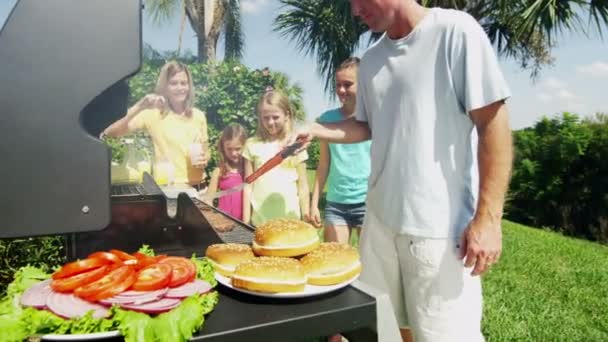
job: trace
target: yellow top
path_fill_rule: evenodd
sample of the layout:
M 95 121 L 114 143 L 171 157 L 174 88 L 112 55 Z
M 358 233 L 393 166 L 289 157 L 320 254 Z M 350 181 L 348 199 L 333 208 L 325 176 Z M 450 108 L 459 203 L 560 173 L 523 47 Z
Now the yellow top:
M 297 186 L 298 176 L 297 169 L 298 165 L 308 159 L 308 155 L 305 150 L 300 153 L 286 159 L 280 164 L 263 175 L 252 183 L 251 201 L 252 209 L 251 221 L 253 225 L 257 226 L 271 219 L 278 218 L 291 218 L 300 219 L 301 215 Z M 280 151 L 282 146 L 278 141 L 269 142 L 265 142 L 256 137 L 248 139 L 243 152 L 243 157 L 252 162 L 254 171 Z
M 149 109 L 139 112 L 129 123 L 129 129 L 134 130 L 145 129 L 151 137 L 155 151 L 155 177 L 158 183 L 162 183 L 157 176 L 162 172 L 158 170 L 164 160 L 174 167 L 172 172 L 161 170 L 165 173 L 173 173 L 167 177 L 173 178 L 175 183 L 187 183 L 192 185 L 199 184 L 205 177 L 203 169 L 192 166 L 190 158 L 190 145 L 194 143 L 202 143 L 204 147 L 208 145 L 207 121 L 204 113 L 197 109 L 193 109 L 191 118 L 170 111 L 162 115 L 158 109 Z

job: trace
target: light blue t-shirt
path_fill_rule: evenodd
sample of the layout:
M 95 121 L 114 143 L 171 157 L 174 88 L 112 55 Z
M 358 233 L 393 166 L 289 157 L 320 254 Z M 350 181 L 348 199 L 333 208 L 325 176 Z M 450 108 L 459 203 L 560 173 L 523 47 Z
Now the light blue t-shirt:
M 341 144 L 329 143 L 330 157 L 330 167 L 327 182 L 328 190 L 327 197 L 327 201 L 345 204 L 365 203 L 368 185 L 368 178 L 370 174 L 370 150 L 371 140 L 358 143 L 352 144 Z M 324 112 L 317 120 L 322 123 L 328 123 L 345 120 L 339 108 Z
M 371 158 L 372 168 L 369 183 L 367 207 L 387 226 L 398 232 L 429 238 L 454 238 L 460 235 L 472 218 L 476 209 L 478 190 L 477 146 L 473 123 L 468 113 L 510 96 L 510 92 L 500 70 L 496 55 L 486 34 L 474 18 L 462 11 L 432 8 L 406 37 L 394 41 L 385 35 L 364 53 L 359 69 L 356 120 L 368 122 L 372 136 Z

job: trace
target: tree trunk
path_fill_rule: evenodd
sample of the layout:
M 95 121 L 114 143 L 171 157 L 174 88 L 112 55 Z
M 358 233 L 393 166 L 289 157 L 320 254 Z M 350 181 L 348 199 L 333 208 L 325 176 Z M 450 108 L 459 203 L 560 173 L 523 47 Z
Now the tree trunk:
M 197 36 L 197 41 L 198 45 L 197 50 L 199 62 L 203 63 L 209 61 L 216 60 L 217 45 L 226 10 L 224 0 L 184 0 L 188 19 L 193 29 Z M 205 15 L 209 9 L 204 4 L 212 8 L 213 14 L 210 18 L 208 15 L 208 24 L 205 26 Z

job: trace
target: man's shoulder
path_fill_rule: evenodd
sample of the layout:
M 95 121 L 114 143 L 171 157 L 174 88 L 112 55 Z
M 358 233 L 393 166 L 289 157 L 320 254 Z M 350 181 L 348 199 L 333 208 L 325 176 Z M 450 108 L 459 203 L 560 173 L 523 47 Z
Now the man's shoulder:
M 452 9 L 434 8 L 433 11 L 437 18 L 435 25 L 440 28 L 448 32 L 460 33 L 464 33 L 469 32 L 473 29 L 481 28 L 481 26 L 477 20 L 473 16 L 466 12 L 459 10 Z

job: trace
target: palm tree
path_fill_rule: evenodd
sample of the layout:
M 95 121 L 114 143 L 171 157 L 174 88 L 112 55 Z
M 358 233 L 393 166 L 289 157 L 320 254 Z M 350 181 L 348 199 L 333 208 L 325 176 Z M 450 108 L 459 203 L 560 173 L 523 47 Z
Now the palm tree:
M 455 8 L 468 12 L 480 22 L 500 55 L 517 60 L 522 68 L 530 70 L 531 77 L 535 78 L 543 67 L 552 63 L 551 49 L 555 46 L 555 36 L 564 31 L 577 31 L 587 35 L 590 29 L 596 29 L 601 36 L 608 21 L 608 0 L 420 0 L 424 6 L 433 7 Z M 363 23 L 350 15 L 350 2 L 346 0 L 279 0 L 286 9 L 275 18 L 274 30 L 295 42 L 299 50 L 316 58 L 319 72 L 325 79 L 325 91 L 329 94 L 333 94 L 334 88 L 333 80 L 335 69 L 341 61 L 350 56 L 361 45 L 361 36 L 368 30 Z M 585 23 L 580 13 L 588 13 L 590 22 Z M 378 35 L 372 35 L 370 41 L 377 39 Z
M 185 18 L 187 18 L 198 39 L 198 59 L 202 62 L 215 60 L 217 53 L 217 44 L 222 32 L 225 44 L 225 59 L 241 59 L 244 48 L 244 39 L 241 27 L 240 0 L 145 0 L 146 8 L 152 16 L 155 22 L 162 23 L 177 13 L 182 14 L 182 23 L 178 40 L 178 50 L 180 50 Z

